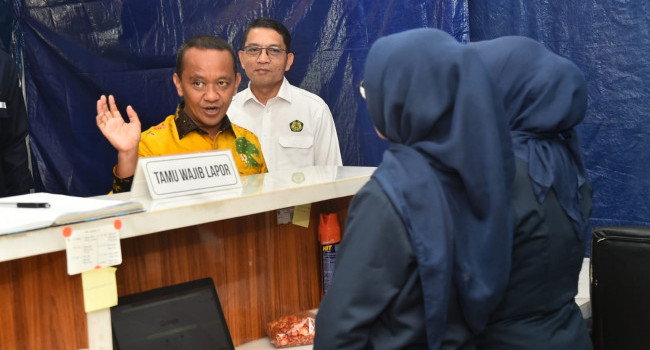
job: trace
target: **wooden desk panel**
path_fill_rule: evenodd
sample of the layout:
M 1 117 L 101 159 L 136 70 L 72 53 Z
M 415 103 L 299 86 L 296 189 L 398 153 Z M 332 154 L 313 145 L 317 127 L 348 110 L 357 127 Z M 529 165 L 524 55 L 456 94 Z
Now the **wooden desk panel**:
M 86 315 L 84 309 L 80 275 L 68 276 L 65 252 L 54 253 L 6 262 L 0 264 L 0 303 L 2 307 L 0 334 L 0 347 L 8 349 L 77 349 L 87 345 Z
M 318 215 L 322 212 L 339 212 L 340 223 L 344 223 L 350 196 L 312 204 L 310 227 L 306 228 L 293 225 L 276 225 L 275 211 L 166 231 L 121 240 L 123 263 L 117 267 L 118 294 L 123 295 L 210 276 L 215 282 L 235 346 L 265 336 L 263 325 L 269 320 L 293 312 L 317 307 L 322 296 L 320 254 L 317 236 Z M 0 344 L 6 349 L 79 349 L 88 347 L 86 317 L 84 310 L 80 275 L 68 276 L 64 251 L 0 263 L 0 302 L 3 308 L 0 331 Z

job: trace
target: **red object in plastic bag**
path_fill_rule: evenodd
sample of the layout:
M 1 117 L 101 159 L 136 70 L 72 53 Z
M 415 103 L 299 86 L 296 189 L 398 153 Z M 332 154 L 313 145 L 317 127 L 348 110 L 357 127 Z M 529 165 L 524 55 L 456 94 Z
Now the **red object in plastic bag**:
M 281 348 L 313 344 L 315 329 L 315 312 L 311 311 L 303 311 L 298 313 L 282 317 L 267 323 L 266 327 L 266 331 L 273 345 L 277 348 Z

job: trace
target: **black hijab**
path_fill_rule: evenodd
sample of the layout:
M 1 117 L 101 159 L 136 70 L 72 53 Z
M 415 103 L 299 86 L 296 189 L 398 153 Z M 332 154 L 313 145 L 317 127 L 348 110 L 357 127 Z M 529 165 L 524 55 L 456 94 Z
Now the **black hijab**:
M 478 53 L 493 77 L 502 95 L 507 117 L 509 121 L 514 151 L 516 157 L 528 162 L 530 176 L 538 202 L 543 203 L 549 190 L 553 188 L 561 206 L 572 222 L 577 238 L 582 239 L 586 228 L 586 220 L 582 217 L 580 188 L 586 181 L 586 174 L 581 158 L 577 133 L 573 128 L 584 119 L 587 105 L 587 89 L 584 76 L 577 66 L 570 61 L 549 51 L 540 43 L 529 38 L 516 36 L 509 36 L 470 44 Z
M 510 203 L 511 186 L 514 176 L 514 162 L 506 123 L 489 75 L 473 50 L 455 41 L 450 35 L 435 29 L 416 29 L 380 38 L 372 45 L 366 63 L 364 83 L 369 111 L 376 129 L 388 139 L 390 146 L 373 176 L 387 194 L 407 228 L 417 260 L 424 294 L 427 335 L 430 349 L 438 348 L 445 330 L 447 304 L 451 283 L 455 284 L 465 319 L 470 327 L 477 332 L 483 329 L 489 316 L 503 295 L 509 277 L 512 236 L 512 217 Z

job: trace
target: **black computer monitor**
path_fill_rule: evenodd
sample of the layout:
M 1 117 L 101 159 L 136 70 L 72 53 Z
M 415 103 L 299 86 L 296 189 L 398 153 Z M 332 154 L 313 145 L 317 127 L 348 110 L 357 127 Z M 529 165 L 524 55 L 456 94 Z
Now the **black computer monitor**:
M 231 337 L 212 278 L 205 278 L 120 297 L 118 301 L 118 305 L 111 308 L 111 316 L 114 344 L 114 349 L 125 350 L 173 350 L 190 349 L 197 350 L 234 349 Z

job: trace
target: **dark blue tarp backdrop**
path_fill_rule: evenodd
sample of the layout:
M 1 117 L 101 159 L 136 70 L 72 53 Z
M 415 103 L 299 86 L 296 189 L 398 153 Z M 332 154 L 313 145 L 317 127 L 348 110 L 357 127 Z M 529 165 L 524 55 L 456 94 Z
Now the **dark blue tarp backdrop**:
M 361 99 L 354 86 L 362 80 L 363 65 L 369 45 L 381 36 L 411 28 L 428 26 L 442 28 L 461 39 L 469 36 L 466 1 L 346 1 L 289 0 L 285 1 L 144 1 L 140 0 L 46 1 L 14 0 L 23 37 L 28 102 L 37 190 L 86 196 L 105 193 L 110 189 L 112 168 L 117 155 L 98 130 L 94 122 L 96 101 L 101 94 L 114 94 L 121 110 L 130 103 L 138 111 L 145 128 L 157 123 L 174 111 L 178 99 L 171 80 L 176 50 L 187 37 L 202 33 L 212 33 L 227 39 L 236 49 L 240 47 L 241 34 L 248 23 L 256 17 L 267 16 L 283 21 L 293 35 L 292 48 L 297 58 L 287 76 L 292 83 L 320 95 L 332 109 L 342 148 L 344 165 L 377 165 L 386 145 L 376 137 Z
M 586 163 L 595 191 L 592 225 L 647 225 L 650 221 L 649 177 L 650 163 L 650 106 L 647 101 L 650 96 L 650 21 L 647 1 L 483 0 L 464 1 L 376 0 L 197 1 L 96 0 L 92 1 L 38 0 L 12 0 L 23 45 L 33 161 L 37 190 L 85 196 L 107 193 L 116 154 L 94 125 L 95 103 L 100 94 L 114 94 L 121 110 L 129 103 L 138 111 L 145 127 L 157 123 L 173 111 L 178 99 L 171 80 L 176 50 L 182 41 L 195 34 L 210 33 L 226 38 L 238 49 L 243 30 L 248 22 L 261 15 L 280 19 L 292 32 L 295 63 L 286 76 L 294 84 L 320 95 L 330 105 L 337 127 L 345 165 L 378 165 L 386 145 L 376 137 L 355 84 L 362 80 L 364 62 L 370 45 L 380 36 L 416 27 L 436 27 L 451 33 L 460 41 L 487 39 L 512 34 L 525 35 L 541 41 L 552 50 L 575 61 L 586 75 L 589 85 L 589 106 L 587 118 L 579 128 Z
M 589 92 L 587 117 L 578 129 L 588 174 L 594 188 L 594 209 L 591 220 L 592 226 L 613 225 L 650 225 L 650 102 L 650 3 L 646 0 L 613 1 L 603 0 L 579 1 L 473 0 L 470 4 L 470 33 L 472 41 L 514 34 L 528 36 L 544 43 L 548 48 L 574 61 L 584 72 L 588 83 Z

